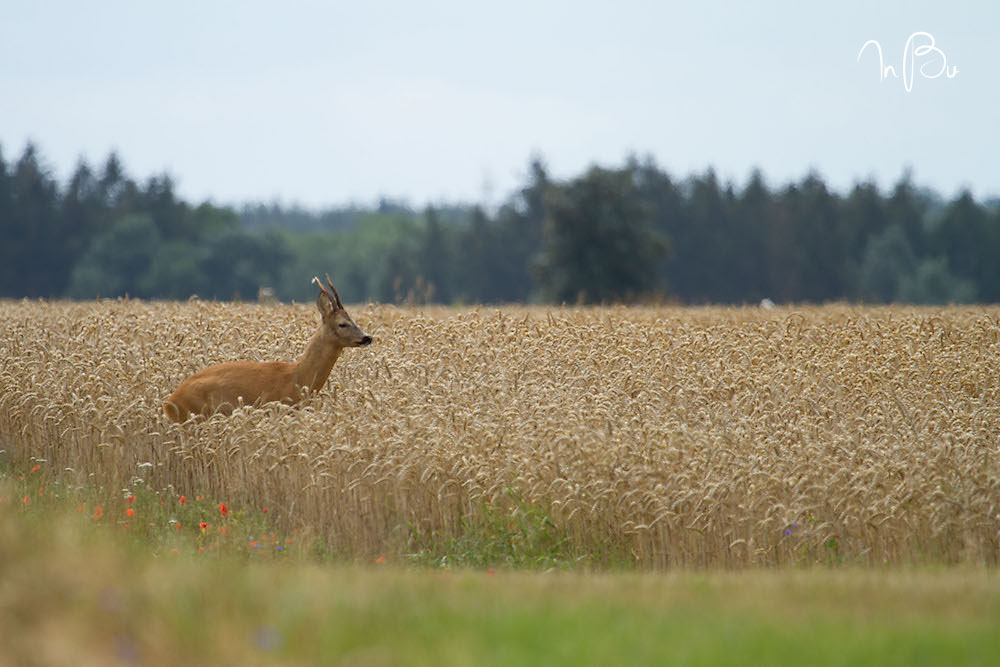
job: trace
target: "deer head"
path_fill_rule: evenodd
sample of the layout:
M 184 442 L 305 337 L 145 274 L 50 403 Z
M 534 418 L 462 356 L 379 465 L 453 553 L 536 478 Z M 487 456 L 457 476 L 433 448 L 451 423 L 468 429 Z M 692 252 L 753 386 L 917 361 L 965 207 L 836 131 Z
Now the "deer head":
M 321 314 L 323 323 L 322 327 L 323 337 L 328 339 L 330 343 L 339 347 L 349 347 L 366 346 L 372 343 L 372 337 L 364 332 L 352 319 L 344 308 L 336 289 L 333 285 L 327 273 L 326 278 L 329 289 L 322 284 L 317 276 L 313 278 L 313 282 L 317 284 L 321 290 L 317 298 L 317 307 Z

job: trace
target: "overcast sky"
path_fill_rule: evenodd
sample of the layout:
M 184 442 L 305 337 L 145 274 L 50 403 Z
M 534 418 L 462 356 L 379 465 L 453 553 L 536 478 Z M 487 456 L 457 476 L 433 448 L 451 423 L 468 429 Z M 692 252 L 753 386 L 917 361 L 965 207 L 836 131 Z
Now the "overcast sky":
M 166 170 L 184 198 L 229 203 L 276 199 L 317 207 L 374 200 L 381 195 L 406 198 L 415 205 L 454 200 L 497 202 L 523 181 L 530 155 L 541 154 L 556 177 L 574 176 L 590 164 L 620 165 L 628 154 L 648 155 L 677 178 L 714 167 L 721 178 L 744 184 L 753 166 L 760 167 L 772 186 L 800 179 L 813 168 L 839 191 L 870 176 L 887 188 L 909 167 L 915 182 L 949 196 L 966 186 L 978 197 L 1000 196 L 1000 10 L 998 2 L 604 2 L 339 2 L 171 1 L 67 1 L 5 2 L 0 10 L 0 147 L 9 162 L 34 140 L 57 177 L 64 179 L 81 157 L 97 163 L 117 149 L 131 175 L 141 179 Z M 914 32 L 930 33 L 937 51 L 921 52 L 930 40 L 919 35 L 910 45 L 918 72 L 908 86 L 902 77 L 904 45 Z M 865 42 L 875 39 L 898 77 L 880 77 L 877 48 Z

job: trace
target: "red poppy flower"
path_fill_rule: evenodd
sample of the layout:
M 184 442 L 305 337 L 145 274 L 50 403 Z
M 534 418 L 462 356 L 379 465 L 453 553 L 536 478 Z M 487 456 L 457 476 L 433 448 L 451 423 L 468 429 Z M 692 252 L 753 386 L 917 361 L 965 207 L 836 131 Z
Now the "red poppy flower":
M 127 502 L 131 504 L 134 503 L 135 499 L 135 495 L 131 495 L 126 498 Z
M 229 509 L 226 504 L 223 503 L 219 505 L 219 509 L 222 516 L 227 516 L 229 512 Z
M 186 497 L 185 495 L 181 495 L 179 499 L 179 503 L 183 505 L 186 504 Z
M 201 530 L 204 531 L 207 529 L 208 525 L 206 522 L 202 521 L 199 525 L 200 525 Z
M 135 515 L 135 510 L 132 508 L 127 508 L 126 512 L 127 516 L 132 517 L 136 516 Z
M 94 513 L 92 518 L 95 522 L 103 517 L 103 509 L 101 506 L 97 506 Z

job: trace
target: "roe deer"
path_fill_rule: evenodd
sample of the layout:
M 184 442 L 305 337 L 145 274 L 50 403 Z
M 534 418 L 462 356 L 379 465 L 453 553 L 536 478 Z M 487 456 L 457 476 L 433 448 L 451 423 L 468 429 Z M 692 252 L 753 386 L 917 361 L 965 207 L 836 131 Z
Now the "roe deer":
M 317 298 L 317 305 L 322 317 L 322 322 L 298 362 L 255 362 L 239 361 L 213 365 L 191 376 L 180 385 L 164 405 L 163 410 L 167 417 L 176 422 L 182 422 L 192 415 L 207 416 L 215 412 L 229 414 L 241 402 L 245 405 L 254 405 L 274 401 L 294 404 L 307 392 L 316 392 L 324 386 L 335 363 L 345 347 L 368 346 L 373 338 L 361 330 L 347 313 L 327 273 L 328 291 L 315 276 L 313 280 L 321 290 Z

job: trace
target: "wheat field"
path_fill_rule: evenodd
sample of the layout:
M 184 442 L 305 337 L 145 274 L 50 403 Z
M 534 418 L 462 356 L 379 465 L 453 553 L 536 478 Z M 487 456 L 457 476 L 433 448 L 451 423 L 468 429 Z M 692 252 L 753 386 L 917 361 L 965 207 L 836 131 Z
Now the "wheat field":
M 284 526 L 311 529 L 339 554 L 405 554 L 416 542 L 452 539 L 489 512 L 541 511 L 579 554 L 616 553 L 643 568 L 753 567 L 839 563 L 881 565 L 956 563 L 996 565 L 1000 554 L 1000 308 L 807 307 L 787 308 L 408 308 L 378 305 L 348 307 L 358 324 L 376 338 L 370 348 L 345 350 L 324 390 L 294 408 L 276 404 L 176 426 L 162 416 L 162 402 L 186 376 L 210 364 L 230 360 L 296 360 L 319 322 L 314 306 L 199 303 L 106 302 L 0 302 L 0 447 L 17 466 L 42 463 L 70 483 L 121 489 L 140 483 L 175 494 L 211 493 L 235 506 L 266 508 Z

